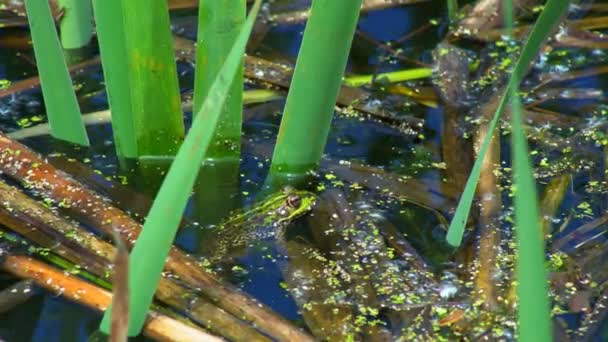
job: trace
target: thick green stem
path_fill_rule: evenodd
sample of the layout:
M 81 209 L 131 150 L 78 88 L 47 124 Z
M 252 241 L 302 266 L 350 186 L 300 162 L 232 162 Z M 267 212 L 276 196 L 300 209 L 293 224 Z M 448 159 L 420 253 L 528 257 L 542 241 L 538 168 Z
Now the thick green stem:
M 246 17 L 246 0 L 215 0 L 213 1 L 201 1 L 199 7 L 198 29 L 194 100 L 194 108 L 193 113 L 198 113 L 205 99 L 235 40 L 238 35 Z M 243 67 L 240 66 L 235 76 L 222 111 L 221 118 L 206 156 L 207 159 L 213 159 L 227 157 L 238 159 L 240 155 L 240 145 L 242 114 L 243 100 Z
M 98 42 L 102 60 L 104 76 L 110 109 L 113 114 L 112 125 L 117 155 L 122 157 L 133 158 L 137 157 L 137 144 L 133 119 L 131 113 L 131 91 L 128 76 L 128 66 L 125 62 L 127 54 L 121 0 L 93 0 Z
M 125 121 L 131 119 L 133 126 L 132 136 L 137 146 L 137 155 L 174 155 L 184 136 L 183 114 L 180 107 L 180 98 L 174 53 L 172 47 L 172 41 L 167 4 L 166 0 L 130 0 L 121 2 L 122 8 L 122 20 L 124 25 L 126 57 L 124 61 L 127 67 L 128 84 L 131 98 L 131 111 L 125 114 L 129 116 Z
M 63 13 L 60 23 L 61 41 L 62 45 L 65 49 L 77 49 L 88 45 L 91 39 L 93 31 L 93 15 L 91 5 L 91 0 L 59 0 L 59 5 L 63 12 Z
M 284 173 L 303 173 L 315 167 L 319 163 L 327 138 L 337 97 L 348 56 L 361 5 L 361 0 L 313 0 L 311 14 L 306 27 L 291 86 L 282 119 L 272 163 L 272 171 Z
M 261 1 L 257 0 L 254 5 L 220 72 L 209 91 L 208 95 L 198 113 L 166 176 L 147 217 L 144 227 L 131 254 L 131 269 L 129 275 L 129 285 L 131 289 L 138 289 L 130 295 L 131 318 L 129 322 L 129 335 L 134 336 L 140 333 L 145 321 L 146 315 L 171 248 L 177 229 L 200 167 L 211 141 L 221 113 L 221 109 L 225 102 L 227 93 L 237 71 L 242 64 L 242 58 L 249 35 L 260 7 Z M 99 329 L 105 332 L 109 331 L 110 311 L 107 311 Z M 134 13 L 125 11 L 129 4 L 140 3 L 140 0 L 131 0 L 123 3 L 125 13 Z M 159 0 L 166 10 L 166 0 Z M 179 96 L 176 105 L 179 111 Z

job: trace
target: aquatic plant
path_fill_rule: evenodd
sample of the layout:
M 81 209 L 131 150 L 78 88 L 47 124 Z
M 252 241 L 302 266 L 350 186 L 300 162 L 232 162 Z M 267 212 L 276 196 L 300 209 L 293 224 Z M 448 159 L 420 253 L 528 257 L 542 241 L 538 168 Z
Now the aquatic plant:
M 104 75 L 109 76 L 107 80 L 110 103 L 110 108 L 114 111 L 113 126 L 117 143 L 117 153 L 123 157 L 136 157 L 144 155 L 174 155 L 184 136 L 183 114 L 181 110 L 175 59 L 169 22 L 167 2 L 163 0 L 138 1 L 95 1 L 94 7 L 100 27 L 100 48 L 102 52 L 102 63 L 104 67 Z M 126 14 L 138 12 L 136 16 Z
M 514 67 L 507 86 L 503 91 L 499 104 L 488 126 L 488 133 L 480 147 L 477 158 L 474 164 L 462 195 L 460 199 L 446 237 L 448 243 L 456 247 L 460 246 L 464 232 L 466 223 L 475 193 L 481 170 L 481 167 L 500 117 L 507 102 L 509 89 L 514 85 L 518 86 L 520 81 L 526 73 L 528 67 L 537 54 L 542 44 L 550 33 L 550 29 L 560 20 L 562 14 L 567 8 L 568 2 L 564 2 L 559 0 L 549 0 L 536 22 L 530 34 Z
M 315 167 L 319 162 L 326 143 L 337 97 L 348 56 L 361 5 L 361 0 L 315 0 L 312 4 L 310 17 L 306 26 L 292 81 L 283 114 L 271 165 L 272 172 L 302 174 Z
M 78 144 L 88 146 L 89 142 L 85 127 L 82 121 L 79 108 L 56 32 L 49 5 L 47 1 L 27 0 L 25 2 L 28 15 L 36 60 L 40 76 L 43 96 L 52 135 L 57 138 Z
M 113 114 L 111 120 L 116 151 L 119 156 L 133 158 L 138 156 L 136 139 L 134 135 L 135 129 L 131 111 L 131 90 L 128 77 L 128 65 L 125 61 L 127 57 L 125 29 L 124 30 L 122 2 L 118 0 L 93 0 L 94 11 L 98 41 L 103 67 L 104 77 L 109 106 Z
M 246 17 L 246 0 L 217 0 L 215 1 L 202 1 L 199 5 L 196 63 L 194 91 L 194 101 L 193 114 L 196 115 L 201 107 L 235 40 Z M 243 67 L 241 64 L 236 73 L 225 102 L 220 120 L 206 158 L 229 158 L 238 160 L 240 156 L 240 145 L 243 99 Z
M 91 1 L 73 0 L 59 0 L 59 5 L 62 9 L 63 14 L 62 14 L 60 22 L 60 37 L 63 48 L 68 49 L 77 49 L 86 46 L 91 40 L 93 33 L 93 14 L 91 5 Z
M 262 1 L 257 0 L 251 10 L 221 70 L 218 74 L 194 120 L 191 127 L 172 164 L 164 180 L 147 217 L 144 227 L 131 254 L 131 266 L 129 276 L 129 287 L 137 290 L 130 295 L 130 305 L 131 315 L 129 323 L 129 336 L 138 335 L 142 328 L 168 254 L 199 169 L 208 149 L 220 117 L 227 95 L 238 69 L 242 64 L 242 59 L 248 38 Z M 100 329 L 105 332 L 109 332 L 110 314 L 111 310 L 107 310 Z

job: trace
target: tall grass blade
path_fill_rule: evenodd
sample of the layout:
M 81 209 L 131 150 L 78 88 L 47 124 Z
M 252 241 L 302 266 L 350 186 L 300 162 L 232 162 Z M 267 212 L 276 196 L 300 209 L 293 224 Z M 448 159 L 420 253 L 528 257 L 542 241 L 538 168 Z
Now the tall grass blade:
M 522 112 L 520 99 L 513 88 L 511 104 L 512 126 L 511 146 L 513 153 L 513 162 L 515 193 L 514 203 L 515 211 L 515 221 L 517 241 L 517 271 L 518 314 L 519 336 L 521 341 L 547 342 L 552 340 L 551 329 L 551 317 L 549 304 L 546 273 L 544 265 L 545 258 L 543 233 L 539 221 L 539 214 L 536 185 L 530 160 L 528 145 L 522 125 Z
M 532 164 L 529 155 L 529 149 L 527 139 L 523 129 L 523 112 L 518 92 L 519 79 L 511 85 L 510 91 L 511 101 L 511 149 L 513 156 L 513 183 L 515 187 L 514 205 L 515 213 L 515 225 L 517 245 L 517 263 L 518 325 L 519 339 L 523 341 L 548 342 L 552 340 L 551 318 L 546 270 L 544 266 L 545 254 L 544 233 L 539 218 L 538 198 Z M 513 11 L 512 0 L 503 2 L 504 10 L 504 20 L 511 35 L 513 27 Z
M 559 0 L 548 0 L 543 10 L 537 20 L 526 42 L 523 47 L 521 54 L 515 66 L 512 74 L 493 117 L 488 126 L 488 132 L 479 150 L 477 158 L 472 169 L 464 190 L 449 228 L 446 239 L 449 244 L 456 247 L 460 246 L 466 223 L 475 193 L 481 170 L 482 162 L 484 159 L 493 134 L 508 98 L 508 91 L 513 85 L 518 86 L 520 81 L 526 73 L 528 66 L 533 60 L 537 54 L 542 44 L 547 37 L 552 27 L 561 20 L 562 15 L 568 8 L 569 1 Z
M 59 0 L 59 5 L 63 11 L 63 15 L 60 22 L 60 35 L 63 48 L 68 49 L 77 49 L 88 45 L 92 37 L 93 31 L 93 15 L 91 5 L 91 0 Z
M 326 143 L 337 97 L 359 15 L 361 0 L 313 0 L 311 14 L 307 22 L 290 89 L 286 102 L 271 166 L 273 172 L 286 173 L 304 173 L 315 167 L 319 162 Z
M 60 45 L 55 26 L 52 18 L 48 1 L 26 0 L 25 4 L 32 37 L 37 65 L 39 71 L 43 96 L 52 135 L 57 138 L 89 147 L 89 141 L 86 130 L 81 118 L 80 111 Z
M 196 65 L 194 91 L 194 114 L 200 109 L 206 96 L 222 66 L 238 34 L 246 16 L 246 0 L 216 0 L 212 1 L 200 1 L 199 8 Z M 240 157 L 240 144 L 243 100 L 243 65 L 238 69 L 223 108 L 222 115 L 209 149 L 206 155 L 207 159 L 229 158 L 237 161 Z
M 97 36 L 102 62 L 105 84 L 108 96 L 109 106 L 113 114 L 112 125 L 115 145 L 117 154 L 122 157 L 133 158 L 138 157 L 134 122 L 131 112 L 132 105 L 131 100 L 131 88 L 129 84 L 129 74 L 127 58 L 125 31 L 123 21 L 122 0 L 93 0 L 94 13 L 96 22 Z
M 156 289 L 158 281 L 173 240 L 184 209 L 191 194 L 193 185 L 211 141 L 232 82 L 241 64 L 247 41 L 262 1 L 256 0 L 246 21 L 227 58 L 225 63 L 212 86 L 202 106 L 195 117 L 191 127 L 171 166 L 146 219 L 143 229 L 131 254 L 129 286 L 132 290 L 130 298 L 130 307 L 129 336 L 138 335 L 142 328 Z M 108 332 L 109 328 L 111 310 L 107 309 L 100 327 L 103 332 Z

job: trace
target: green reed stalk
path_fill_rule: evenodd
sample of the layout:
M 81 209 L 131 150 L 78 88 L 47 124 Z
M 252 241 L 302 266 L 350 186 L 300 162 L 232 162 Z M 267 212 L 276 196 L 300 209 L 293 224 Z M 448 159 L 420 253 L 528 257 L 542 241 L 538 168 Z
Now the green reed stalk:
M 130 0 L 121 2 L 122 6 L 122 18 L 124 27 L 127 74 L 131 100 L 131 112 L 119 112 L 115 114 L 129 116 L 121 119 L 121 123 L 130 119 L 133 125 L 132 135 L 135 139 L 138 156 L 145 155 L 170 155 L 175 154 L 184 136 L 183 114 L 180 107 L 181 100 L 180 96 L 169 19 L 167 0 Z M 130 126 L 124 125 L 125 130 Z
M 458 9 L 458 0 L 447 0 L 447 5 L 448 17 L 450 21 L 454 21 L 457 17 Z
M 92 37 L 93 29 L 93 15 L 91 5 L 91 0 L 59 0 L 58 2 L 60 7 L 64 12 L 60 22 L 60 33 L 62 46 L 66 49 L 77 49 L 88 45 Z
M 527 139 L 523 129 L 523 112 L 518 92 L 519 78 L 511 84 L 510 94 L 511 98 L 511 150 L 513 154 L 513 183 L 515 187 L 514 205 L 516 238 L 517 242 L 517 265 L 518 324 L 519 341 L 549 342 L 552 340 L 551 316 L 545 266 L 545 254 L 544 233 L 540 224 L 538 204 L 537 186 L 530 157 Z M 504 21 L 511 36 L 513 28 L 513 8 L 511 0 L 503 2 L 504 10 Z
M 43 96 L 52 135 L 57 138 L 89 147 L 89 141 L 85 127 L 82 121 L 80 111 L 60 45 L 48 2 L 36 0 L 26 0 L 25 4 L 33 42 L 35 55 L 41 81 Z
M 231 49 L 233 44 L 239 33 L 246 16 L 246 0 L 215 0 L 213 1 L 201 1 L 199 7 L 196 66 L 194 90 L 194 106 L 193 113 L 197 113 Z M 240 159 L 240 144 L 243 101 L 243 65 L 238 70 L 224 106 L 220 122 L 206 156 L 207 159 L 225 158 Z
M 131 110 L 132 106 L 131 99 L 131 89 L 128 76 L 129 72 L 128 66 L 125 62 L 127 58 L 126 43 L 121 0 L 93 0 L 94 11 L 96 23 L 97 35 L 102 63 L 106 88 L 108 95 L 109 106 L 113 114 L 112 119 L 112 125 L 116 151 L 120 157 L 133 158 L 137 157 L 137 142 L 134 123 Z
M 413 69 L 409 69 L 377 74 L 378 75 L 353 75 L 344 78 L 343 83 L 348 86 L 357 87 L 370 84 L 375 81 L 380 82 L 395 83 L 430 77 L 432 74 L 432 68 L 415 68 Z
M 291 85 L 287 99 L 272 161 L 272 171 L 286 173 L 304 173 L 313 168 L 319 163 L 328 135 L 337 96 L 345 68 L 361 6 L 361 0 L 313 0 L 311 14 L 306 26 Z
M 200 167 L 211 142 L 234 77 L 242 65 L 242 59 L 248 39 L 261 4 L 261 0 L 256 0 L 244 25 L 215 81 L 211 87 L 203 104 L 194 118 L 192 125 L 169 170 L 150 210 L 141 233 L 132 251 L 129 275 L 129 288 L 133 289 L 130 298 L 130 307 L 129 336 L 138 335 L 142 328 L 168 254 Z M 107 309 L 100 327 L 103 332 L 109 332 L 111 309 Z
M 539 220 L 538 197 L 529 154 L 529 150 L 522 124 L 523 118 L 520 100 L 515 87 L 512 91 L 511 110 L 512 122 L 511 149 L 513 153 L 513 162 L 515 193 L 514 203 L 517 244 L 517 279 L 519 340 L 525 342 L 548 342 L 552 340 L 551 317 L 547 284 L 547 273 L 545 269 L 545 258 L 543 232 Z
M 543 10 L 537 20 L 526 42 L 523 47 L 521 54 L 514 68 L 508 83 L 493 117 L 488 126 L 488 132 L 480 147 L 477 158 L 474 164 L 462 195 L 460 199 L 446 237 L 448 244 L 456 247 L 460 246 L 464 232 L 466 223 L 475 193 L 481 170 L 482 162 L 485 158 L 493 134 L 508 98 L 508 91 L 514 85 L 518 86 L 520 81 L 524 77 L 530 63 L 532 62 L 549 33 L 552 27 L 561 20 L 563 14 L 568 7 L 569 1 L 557 0 L 548 0 Z

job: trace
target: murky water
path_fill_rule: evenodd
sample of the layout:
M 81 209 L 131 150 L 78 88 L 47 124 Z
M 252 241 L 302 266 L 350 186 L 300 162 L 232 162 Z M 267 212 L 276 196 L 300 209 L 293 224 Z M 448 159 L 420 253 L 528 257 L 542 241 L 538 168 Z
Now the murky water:
M 446 135 L 453 127 L 471 143 L 479 124 L 467 112 L 455 115 L 441 105 L 435 108 L 409 102 L 392 108 L 394 113 L 426 120 L 423 128 L 414 130 L 366 117 L 337 114 L 333 121 L 323 165 L 303 186 L 321 197 L 314 209 L 291 224 L 281 244 L 270 234 L 230 253 L 232 257 L 212 269 L 286 318 L 300 324 L 306 319 L 306 303 L 320 303 L 321 311 L 353 306 L 357 327 L 366 330 L 379 324 L 396 335 L 449 329 L 446 324 L 438 327 L 405 326 L 413 314 L 436 320 L 441 313 L 424 308 L 443 302 L 448 311 L 475 301 L 473 277 L 465 265 L 476 251 L 473 243 L 458 252 L 445 245 L 445 222 L 449 221 L 466 175 L 445 171 L 445 159 L 459 150 L 448 144 Z M 571 181 L 551 221 L 554 228 L 553 241 L 559 241 L 562 252 L 582 256 L 583 273 L 605 268 L 601 258 L 586 250 L 606 247 L 605 223 L 600 223 L 571 239 L 578 228 L 605 215 L 606 190 L 603 130 L 588 127 L 604 127 L 608 108 L 601 96 L 565 98 L 575 89 L 607 89 L 608 78 L 594 74 L 554 85 L 563 90 L 540 96 L 545 115 L 532 123 L 532 157 L 538 167 L 540 191 L 558 175 L 568 175 Z M 260 199 L 276 134 L 284 100 L 246 106 L 241 165 L 222 165 L 224 173 L 203 169 L 203 182 L 189 204 L 184 217 L 190 222 L 179 233 L 175 243 L 187 251 L 208 258 L 214 253 L 205 248 L 214 226 L 234 209 L 247 208 Z M 348 72 L 363 73 L 391 71 L 415 66 L 400 56 L 432 65 L 432 52 L 446 31 L 439 0 L 425 3 L 362 14 L 349 62 Z M 0 317 L 0 338 L 10 341 L 84 341 L 97 326 L 100 316 L 85 308 L 40 292 L 26 303 Z M 159 184 L 158 172 L 131 170 L 133 164 L 121 164 L 115 155 L 110 124 L 88 126 L 91 148 L 78 148 L 44 136 L 25 139 L 26 144 L 44 155 L 64 155 L 79 160 L 98 172 L 152 198 Z M 40 91 L 36 89 L 0 99 L 0 127 L 5 133 L 46 120 Z M 294 62 L 304 25 L 274 26 L 248 53 L 270 59 Z M 557 72 L 604 65 L 607 57 L 604 51 L 594 49 L 556 53 L 536 65 L 531 79 L 537 80 Z M 15 81 L 36 75 L 30 48 L 0 47 L 0 79 Z M 83 113 L 108 109 L 99 67 L 74 77 Z M 503 136 L 500 148 L 502 172 L 496 178 L 505 191 L 501 194 L 505 209 L 499 218 L 500 228 L 506 238 L 512 235 L 509 189 L 509 136 Z M 495 331 L 474 333 L 477 337 L 501 334 L 511 340 L 514 316 L 501 314 L 494 318 Z M 174 29 L 191 39 L 195 32 L 193 11 L 173 15 Z M 192 90 L 193 68 L 185 62 L 178 66 L 182 91 Z M 375 45 L 374 41 L 397 40 L 425 24 L 428 28 L 388 50 Z M 322 282 L 306 273 L 308 266 L 316 262 L 332 281 Z M 573 328 L 581 324 L 581 312 L 565 313 L 559 321 Z M 512 263 L 513 246 L 503 242 L 499 255 L 506 264 Z M 505 266 L 492 277 L 506 287 L 510 279 Z M 591 281 L 601 284 L 608 279 L 606 271 L 597 271 Z M 0 29 L 0 44 L 20 32 Z M 14 279 L 0 272 L 0 286 L 10 285 Z M 379 187 L 362 185 L 362 180 L 380 178 Z M 348 162 L 365 165 L 359 173 L 349 171 Z M 410 84 L 419 88 L 431 86 L 430 80 Z M 372 339 L 385 333 L 382 329 L 370 333 Z M 272 227 L 260 225 L 254 228 L 269 231 Z M 386 182 L 391 177 L 400 177 L 398 182 Z M 592 295 L 588 305 L 593 306 L 596 300 Z

